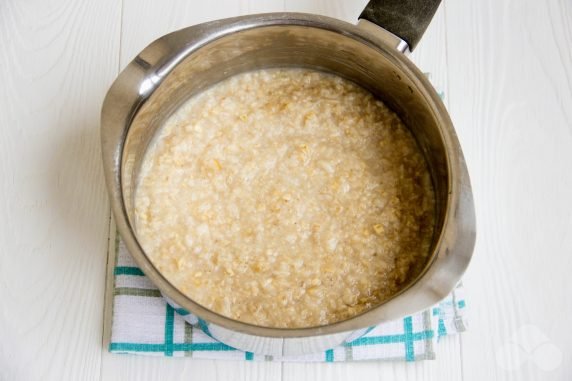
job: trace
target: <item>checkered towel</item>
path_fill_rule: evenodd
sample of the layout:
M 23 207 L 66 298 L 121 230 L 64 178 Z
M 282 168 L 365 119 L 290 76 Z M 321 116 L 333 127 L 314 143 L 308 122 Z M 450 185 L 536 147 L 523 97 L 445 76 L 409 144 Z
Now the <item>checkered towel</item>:
M 235 349 L 210 337 L 208 333 L 208 328 L 202 320 L 184 310 L 176 309 L 167 303 L 158 290 L 135 264 L 122 241 L 118 238 L 116 242 L 114 275 L 112 332 L 109 350 L 114 353 L 129 353 L 160 356 L 183 356 L 207 359 L 234 359 L 270 361 L 330 362 L 366 360 L 402 360 L 411 361 L 435 358 L 435 344 L 445 336 L 464 331 L 466 326 L 465 305 L 461 284 L 447 297 L 433 308 L 393 321 L 384 323 L 356 333 L 354 340 L 324 352 L 299 356 L 276 357 L 260 355 Z

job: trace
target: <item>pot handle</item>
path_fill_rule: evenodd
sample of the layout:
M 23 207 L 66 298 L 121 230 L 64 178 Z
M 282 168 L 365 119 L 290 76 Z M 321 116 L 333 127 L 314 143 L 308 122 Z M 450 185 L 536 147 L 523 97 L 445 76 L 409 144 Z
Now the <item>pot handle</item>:
M 413 51 L 429 24 L 439 5 L 442 0 L 370 0 L 358 19 L 364 19 L 374 23 L 405 41 L 408 44 L 410 51 Z

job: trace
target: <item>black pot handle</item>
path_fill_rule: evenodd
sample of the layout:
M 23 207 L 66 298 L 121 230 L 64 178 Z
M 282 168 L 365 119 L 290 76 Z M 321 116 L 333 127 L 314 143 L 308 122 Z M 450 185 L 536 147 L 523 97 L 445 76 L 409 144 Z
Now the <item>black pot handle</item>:
M 361 14 L 359 18 L 372 22 L 385 29 L 407 42 L 411 51 L 416 47 L 442 0 L 370 0 Z

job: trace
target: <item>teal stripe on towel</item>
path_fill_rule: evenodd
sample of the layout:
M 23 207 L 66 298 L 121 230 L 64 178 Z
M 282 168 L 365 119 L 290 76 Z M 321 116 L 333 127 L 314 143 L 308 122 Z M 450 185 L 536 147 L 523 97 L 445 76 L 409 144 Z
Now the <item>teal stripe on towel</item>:
M 328 362 L 334 362 L 334 351 L 332 349 L 325 351 L 325 361 Z
M 165 356 L 173 356 L 173 343 L 174 321 L 174 308 L 167 304 L 166 305 L 165 328 Z
M 403 319 L 404 323 L 404 333 L 405 351 L 405 355 L 406 361 L 414 361 L 414 340 L 413 330 L 412 317 L 409 316 Z
M 117 275 L 129 275 L 140 276 L 144 276 L 144 274 L 138 267 L 126 266 L 116 266 L 114 270 L 114 274 Z
M 166 352 L 166 344 L 151 344 L 129 343 L 114 342 L 109 345 L 109 350 L 115 352 Z M 216 342 L 218 343 L 176 343 L 172 344 L 171 348 L 173 352 L 184 351 L 235 351 L 236 349 L 224 344 Z

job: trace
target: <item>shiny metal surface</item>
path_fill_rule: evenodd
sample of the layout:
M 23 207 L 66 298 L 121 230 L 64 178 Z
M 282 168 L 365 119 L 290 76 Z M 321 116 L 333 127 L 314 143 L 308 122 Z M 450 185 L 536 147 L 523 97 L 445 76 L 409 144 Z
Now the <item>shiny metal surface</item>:
M 388 43 L 386 36 L 381 37 L 367 28 L 362 28 L 330 18 L 306 14 L 276 13 L 240 17 L 201 24 L 166 35 L 145 48 L 122 72 L 109 90 L 103 105 L 101 130 L 104 170 L 112 207 L 118 229 L 134 259 L 144 272 L 168 298 L 208 322 L 210 333 L 216 338 L 232 346 L 257 353 L 277 355 L 289 355 L 321 351 L 360 336 L 366 327 L 403 316 L 429 307 L 447 295 L 460 279 L 471 258 L 475 239 L 475 219 L 471 188 L 463 156 L 450 119 L 438 95 L 423 74 L 401 53 Z M 255 326 L 227 318 L 200 306 L 173 287 L 155 268 L 138 243 L 133 224 L 133 199 L 142 158 L 151 140 L 166 119 L 188 98 L 221 80 L 241 72 L 269 67 L 306 67 L 337 74 L 354 81 L 375 94 L 399 114 L 416 138 L 429 164 L 437 198 L 436 229 L 430 261 L 419 264 L 418 275 L 401 292 L 379 306 L 351 319 L 325 326 L 296 329 L 283 329 Z
M 377 37 L 382 40 L 388 45 L 392 46 L 398 51 L 408 56 L 411 52 L 408 43 L 399 37 L 385 29 L 365 19 L 359 19 L 357 25 L 359 27 L 372 33 L 376 34 Z

